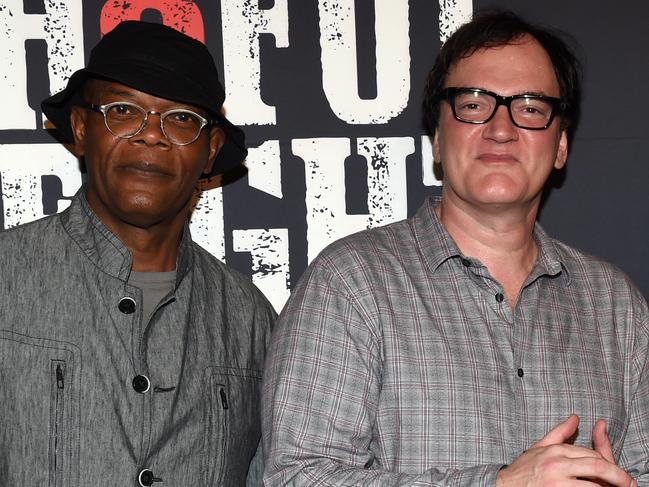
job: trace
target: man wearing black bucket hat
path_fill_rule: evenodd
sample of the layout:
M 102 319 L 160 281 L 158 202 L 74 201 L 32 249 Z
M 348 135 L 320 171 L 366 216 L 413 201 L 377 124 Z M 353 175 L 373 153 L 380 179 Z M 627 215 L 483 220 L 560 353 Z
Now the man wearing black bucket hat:
M 249 280 L 230 269 L 191 241 L 188 222 L 197 181 L 240 167 L 246 153 L 243 133 L 225 118 L 220 110 L 225 97 L 214 63 L 205 45 L 161 24 L 127 21 L 106 35 L 93 50 L 87 67 L 73 74 L 65 90 L 43 101 L 43 111 L 87 168 L 87 181 L 63 213 L 0 233 L 0 400 L 4 409 L 0 419 L 0 485 L 42 486 L 115 485 L 251 485 L 258 483 L 259 391 L 264 352 L 275 312 Z

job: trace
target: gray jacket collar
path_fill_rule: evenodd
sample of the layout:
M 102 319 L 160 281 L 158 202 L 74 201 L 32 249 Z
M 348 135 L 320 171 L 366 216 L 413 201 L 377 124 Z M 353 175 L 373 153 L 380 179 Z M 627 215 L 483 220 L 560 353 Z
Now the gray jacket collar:
M 132 265 L 132 258 L 129 250 L 120 239 L 105 226 L 90 207 L 85 195 L 85 186 L 83 186 L 74 197 L 69 208 L 60 215 L 61 221 L 65 230 L 85 254 L 91 262 L 103 271 L 126 282 L 129 276 Z M 176 262 L 176 288 L 193 263 L 192 242 L 189 227 L 189 222 L 186 222 L 183 233 Z

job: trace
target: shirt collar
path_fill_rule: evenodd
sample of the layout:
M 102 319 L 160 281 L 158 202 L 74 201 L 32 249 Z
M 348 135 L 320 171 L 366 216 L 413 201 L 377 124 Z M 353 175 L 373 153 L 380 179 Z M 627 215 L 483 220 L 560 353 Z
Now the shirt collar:
M 413 221 L 415 236 L 419 246 L 423 253 L 424 258 L 431 272 L 435 272 L 440 265 L 450 258 L 463 256 L 452 238 L 440 220 L 435 210 L 441 204 L 441 197 L 433 196 L 427 199 L 414 216 Z
M 534 279 L 542 275 L 555 276 L 565 272 L 568 285 L 570 282 L 570 277 L 569 272 L 562 254 L 559 250 L 557 243 L 553 238 L 549 237 L 540 224 L 536 221 L 534 229 L 534 236 L 539 252 L 536 264 L 529 278 Z
M 432 196 L 427 199 L 414 216 L 413 221 L 415 236 L 429 269 L 434 273 L 442 263 L 451 258 L 467 259 L 463 254 L 440 220 L 435 210 L 441 203 L 441 196 Z M 537 221 L 534 228 L 534 236 L 539 249 L 539 253 L 536 264 L 529 278 L 535 279 L 543 275 L 555 276 L 566 270 L 566 277 L 569 278 L 567 270 L 563 262 L 562 256 L 554 240 L 546 234 L 541 226 Z

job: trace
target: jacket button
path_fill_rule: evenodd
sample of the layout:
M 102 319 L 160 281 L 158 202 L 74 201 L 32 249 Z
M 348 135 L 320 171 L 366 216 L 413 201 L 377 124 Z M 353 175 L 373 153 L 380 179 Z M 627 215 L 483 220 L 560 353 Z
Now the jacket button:
M 134 299 L 130 297 L 126 296 L 126 297 L 121 298 L 119 302 L 118 307 L 121 312 L 125 314 L 131 314 L 135 312 L 136 308 L 136 303 Z
M 138 477 L 138 481 L 139 485 L 145 487 L 150 486 L 152 485 L 154 481 L 154 477 L 153 472 L 149 469 L 144 469 L 139 472 Z
M 132 379 L 132 384 L 135 391 L 139 393 L 144 393 L 148 391 L 150 387 L 150 382 L 148 378 L 144 375 L 137 375 Z

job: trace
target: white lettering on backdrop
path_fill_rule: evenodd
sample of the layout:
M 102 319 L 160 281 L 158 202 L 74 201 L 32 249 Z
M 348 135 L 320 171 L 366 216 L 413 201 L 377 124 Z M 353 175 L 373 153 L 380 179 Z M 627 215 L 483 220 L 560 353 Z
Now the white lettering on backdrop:
M 320 26 L 320 41 L 322 53 L 323 88 L 333 111 L 342 120 L 351 124 L 378 124 L 387 122 L 401 113 L 408 103 L 410 83 L 408 0 L 378 0 L 374 1 L 375 15 L 377 97 L 368 101 L 358 97 L 358 78 L 354 0 L 343 0 L 333 1 L 319 0 Z
M 0 118 L 0 130 L 15 129 L 37 129 L 35 114 L 28 104 L 27 81 L 27 64 L 25 48 L 25 41 L 31 39 L 42 39 L 47 42 L 48 70 L 51 94 L 57 92 L 64 88 L 68 78 L 75 71 L 84 65 L 83 51 L 82 12 L 82 0 L 58 1 L 44 1 L 46 14 L 25 14 L 22 0 L 4 0 L 0 6 L 0 65 L 6 75 L 0 77 L 0 86 L 5 112 L 12 115 Z
M 224 74 L 227 97 L 227 117 L 236 125 L 263 124 L 276 124 L 275 109 L 262 102 L 260 90 L 261 76 L 259 42 L 259 35 L 263 33 L 272 34 L 276 41 L 276 47 L 280 48 L 289 47 L 287 0 L 275 0 L 272 9 L 260 10 L 257 3 L 249 0 L 222 0 Z
M 406 158 L 416 150 L 412 137 L 364 137 L 356 139 L 319 137 L 293 140 L 290 147 L 295 155 L 303 159 L 306 168 L 307 256 L 310 262 L 321 249 L 335 239 L 359 230 L 389 223 L 407 217 Z M 408 0 L 379 0 L 375 1 L 376 71 L 376 99 L 360 99 L 358 92 L 356 25 L 353 0 L 341 0 L 335 3 L 320 0 L 318 4 L 323 90 L 333 113 L 348 124 L 383 124 L 400 114 L 408 103 L 410 84 Z M 44 0 L 44 14 L 24 14 L 23 1 L 7 0 L 0 8 L 0 24 L 5 35 L 0 38 L 0 59 L 7 75 L 0 78 L 0 88 L 13 116 L 0 120 L 0 130 L 36 130 L 38 121 L 28 102 L 28 75 L 25 40 L 42 38 L 47 46 L 49 89 L 52 93 L 62 89 L 73 71 L 83 66 L 82 1 L 61 2 Z M 263 33 L 274 36 L 277 49 L 289 46 L 289 24 L 287 0 L 276 0 L 270 9 L 260 9 L 257 3 L 244 0 L 223 0 L 220 5 L 223 23 L 224 74 L 229 118 L 239 125 L 276 125 L 275 108 L 264 103 L 261 97 L 261 71 L 259 37 Z M 81 183 L 77 160 L 64 147 L 57 144 L 0 144 L 0 172 L 5 227 L 12 227 L 64 209 Z M 252 277 L 279 311 L 288 296 L 290 283 L 288 228 L 261 229 L 245 228 L 232 230 L 233 251 L 250 253 L 252 260 Z M 218 258 L 224 260 L 226 255 L 222 189 L 216 188 L 202 192 L 192 218 L 191 229 L 195 240 Z M 249 185 L 279 199 L 283 198 L 281 170 L 281 140 L 268 140 L 251 149 L 247 160 Z M 367 161 L 367 215 L 349 215 L 345 207 L 345 160 L 353 150 Z M 439 22 L 442 41 L 471 14 L 472 0 L 440 1 Z M 430 143 L 426 137 L 421 137 L 421 155 L 424 185 L 440 185 L 433 172 Z M 143 8 L 144 3 L 135 1 L 123 8 Z
M 330 138 L 296 139 L 292 142 L 293 153 L 302 158 L 305 164 L 306 187 L 308 259 L 310 263 L 324 247 L 333 241 L 351 233 L 374 226 L 384 225 L 407 217 L 405 157 L 414 151 L 414 140 L 409 137 L 392 138 L 365 138 L 357 140 L 357 153 L 367 159 L 368 215 L 348 215 L 345 208 L 345 182 L 344 166 L 345 158 L 350 155 L 350 138 Z
M 0 165 L 2 200 L 4 211 L 4 226 L 8 228 L 44 217 L 43 192 L 42 182 L 44 176 L 52 175 L 57 177 L 61 183 L 61 197 L 53 211 L 61 211 L 69 206 L 67 199 L 75 193 L 81 184 L 81 174 L 79 170 L 79 161 L 65 147 L 59 144 L 1 144 L 0 149 Z

